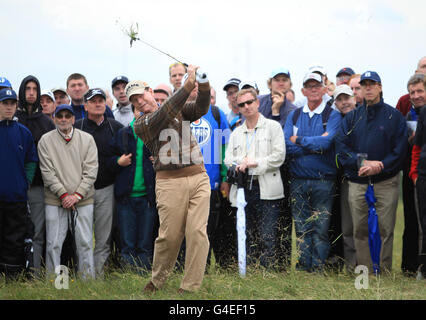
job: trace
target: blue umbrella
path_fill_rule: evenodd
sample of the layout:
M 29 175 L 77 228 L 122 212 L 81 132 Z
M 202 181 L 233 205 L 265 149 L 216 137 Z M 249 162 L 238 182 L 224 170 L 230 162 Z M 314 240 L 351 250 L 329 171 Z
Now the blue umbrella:
M 376 200 L 374 193 L 374 188 L 372 183 L 369 183 L 367 190 L 365 194 L 365 198 L 368 206 L 368 233 L 369 237 L 368 240 L 370 251 L 370 253 L 373 265 L 373 270 L 376 275 L 380 273 L 380 261 L 381 241 L 378 218 L 375 206 Z

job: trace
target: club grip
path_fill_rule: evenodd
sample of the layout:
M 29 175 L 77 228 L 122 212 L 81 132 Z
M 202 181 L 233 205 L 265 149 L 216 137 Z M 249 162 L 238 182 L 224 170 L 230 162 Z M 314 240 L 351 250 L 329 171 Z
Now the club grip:
M 207 74 L 203 72 L 201 74 L 196 71 L 196 75 L 201 79 L 205 79 L 207 78 Z M 186 63 L 181 63 L 187 68 L 188 68 L 188 64 Z
M 204 72 L 200 74 L 201 73 L 196 72 L 196 75 L 201 79 L 206 79 L 207 76 L 205 72 L 204 74 Z

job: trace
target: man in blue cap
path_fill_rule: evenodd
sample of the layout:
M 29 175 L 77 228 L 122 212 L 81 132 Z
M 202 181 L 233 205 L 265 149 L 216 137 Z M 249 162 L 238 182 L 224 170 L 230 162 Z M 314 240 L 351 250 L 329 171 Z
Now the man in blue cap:
M 95 191 L 94 184 L 97 178 L 98 166 L 98 150 L 94 139 L 90 134 L 73 127 L 75 120 L 74 109 L 69 105 L 61 105 L 56 108 L 54 118 L 56 129 L 49 132 L 42 137 L 38 145 L 38 153 L 40 160 L 40 167 L 44 183 L 46 222 L 46 270 L 49 275 L 56 272 L 59 265 L 62 247 L 69 227 L 68 222 L 69 216 L 72 216 L 72 211 L 77 211 L 78 215 L 74 235 L 78 260 L 78 271 L 86 277 L 95 277 L 93 246 L 93 207 Z
M 11 88 L 0 89 L 0 166 L 2 169 L 0 171 L 0 273 L 3 273 L 10 277 L 18 275 L 24 268 L 24 242 L 27 237 L 27 229 L 29 222 L 27 208 L 27 191 L 33 179 L 38 160 L 36 149 L 31 132 L 24 126 L 13 119 L 17 108 L 17 95 Z
M 354 240 L 358 265 L 366 265 L 372 272 L 372 264 L 368 240 L 368 207 L 365 199 L 365 195 L 369 182 L 374 184 L 375 197 L 377 198 L 376 208 L 382 243 L 380 265 L 381 271 L 391 271 L 394 231 L 399 192 L 399 173 L 402 168 L 407 146 L 407 130 L 406 121 L 398 110 L 384 103 L 381 78 L 375 71 L 367 71 L 361 75 L 361 88 L 365 103 L 346 115 L 342 121 L 342 125 L 336 137 L 336 157 L 343 166 L 345 175 L 349 181 L 349 203 L 354 225 Z

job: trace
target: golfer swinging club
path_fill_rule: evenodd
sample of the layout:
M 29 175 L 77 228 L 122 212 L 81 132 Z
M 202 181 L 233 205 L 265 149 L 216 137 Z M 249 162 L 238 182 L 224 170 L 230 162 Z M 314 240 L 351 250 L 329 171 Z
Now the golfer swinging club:
M 180 246 L 184 237 L 186 238 L 185 273 L 178 292 L 197 291 L 201 286 L 205 270 L 209 244 L 206 228 L 209 214 L 210 196 L 210 186 L 209 179 L 204 166 L 203 157 L 196 140 L 191 132 L 190 123 L 199 119 L 208 112 L 210 101 L 210 86 L 206 74 L 201 77 L 195 71 L 199 68 L 190 64 L 187 70 L 188 78 L 184 85 L 159 107 L 153 96 L 152 89 L 146 87 L 146 83 L 139 81 L 133 81 L 127 84 L 125 91 L 135 109 L 143 112 L 143 116 L 139 117 L 135 122 L 134 127 L 136 133 L 143 141 L 151 152 L 154 159 L 154 168 L 156 172 L 156 197 L 160 221 L 159 234 L 155 242 L 151 281 L 145 287 L 144 292 L 149 293 L 161 288 L 172 271 L 175 264 Z M 198 96 L 195 102 L 185 103 L 191 92 L 198 89 Z

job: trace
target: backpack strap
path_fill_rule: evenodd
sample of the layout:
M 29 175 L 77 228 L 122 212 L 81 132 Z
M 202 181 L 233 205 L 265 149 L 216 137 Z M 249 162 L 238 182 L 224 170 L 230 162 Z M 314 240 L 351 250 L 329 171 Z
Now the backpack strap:
M 331 113 L 333 110 L 331 106 L 333 105 L 334 101 L 334 100 L 332 97 L 327 103 L 325 108 L 322 113 L 322 120 L 324 131 L 326 131 L 327 124 Z
M 212 104 L 211 109 L 212 113 L 214 118 L 216 121 L 218 125 L 219 130 L 221 127 L 221 120 L 220 111 L 218 107 L 213 105 Z
M 297 108 L 294 112 L 292 120 L 293 120 L 293 126 L 295 126 L 300 115 L 302 110 L 302 107 L 298 107 L 300 108 Z

